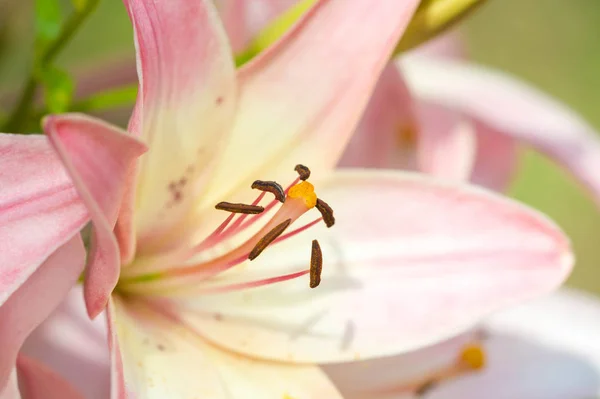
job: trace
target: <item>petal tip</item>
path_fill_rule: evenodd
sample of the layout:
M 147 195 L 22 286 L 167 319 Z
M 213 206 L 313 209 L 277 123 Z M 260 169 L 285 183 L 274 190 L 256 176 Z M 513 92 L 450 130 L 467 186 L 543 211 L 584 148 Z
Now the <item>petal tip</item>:
M 99 314 L 101 314 L 106 307 L 109 299 L 109 295 L 104 294 L 100 294 L 91 290 L 86 283 L 84 290 L 84 295 L 86 310 L 88 315 L 92 320 L 96 318 Z

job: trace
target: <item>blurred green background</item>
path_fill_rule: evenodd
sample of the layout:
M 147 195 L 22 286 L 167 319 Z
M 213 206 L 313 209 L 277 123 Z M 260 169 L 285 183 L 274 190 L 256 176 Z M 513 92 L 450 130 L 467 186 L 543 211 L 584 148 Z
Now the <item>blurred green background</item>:
M 569 104 L 600 130 L 600 30 L 600 0 L 489 0 L 462 25 L 470 52 L 474 60 L 515 74 Z M 521 158 L 522 166 L 509 194 L 550 215 L 564 228 L 572 239 L 578 260 L 568 284 L 600 294 L 600 213 L 586 194 L 564 172 L 540 155 L 524 150 Z M 85 24 L 81 32 L 61 55 L 58 63 L 72 71 L 88 70 L 100 67 L 110 60 L 133 59 L 133 49 L 130 24 L 121 2 L 117 0 L 101 0 L 98 10 Z M 6 93 L 19 87 L 32 55 L 31 51 L 33 40 L 31 9 L 13 0 L 0 0 L 0 15 L 10 15 L 9 24 L 0 25 L 8 34 L 8 39 L 0 43 L 0 93 Z

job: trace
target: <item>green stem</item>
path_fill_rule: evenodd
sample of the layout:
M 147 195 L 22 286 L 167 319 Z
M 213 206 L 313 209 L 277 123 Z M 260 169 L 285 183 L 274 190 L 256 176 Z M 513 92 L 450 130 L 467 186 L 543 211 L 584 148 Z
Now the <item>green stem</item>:
M 100 0 L 88 0 L 83 9 L 74 12 L 63 25 L 59 34 L 48 46 L 34 62 L 27 82 L 21 94 L 18 102 L 5 123 L 2 130 L 5 132 L 18 132 L 25 124 L 30 113 L 34 97 L 38 87 L 38 82 L 36 78 L 36 74 L 38 70 L 52 63 L 56 57 L 65 46 L 72 38 L 74 34 L 84 21 L 92 12 L 98 4 Z
M 73 36 L 74 34 L 79 28 L 83 22 L 94 10 L 99 3 L 99 0 L 87 0 L 85 6 L 78 12 L 74 12 L 68 20 L 63 25 L 60 33 L 56 39 L 48 46 L 40 58 L 40 65 L 47 65 L 51 63 Z

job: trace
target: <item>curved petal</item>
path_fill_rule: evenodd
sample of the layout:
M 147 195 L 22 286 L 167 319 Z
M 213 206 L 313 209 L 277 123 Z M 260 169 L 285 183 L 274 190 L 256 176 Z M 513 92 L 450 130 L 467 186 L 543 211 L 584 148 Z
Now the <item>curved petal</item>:
M 44 261 L 52 253 L 76 234 L 89 219 L 88 213 L 81 201 L 63 166 L 51 147 L 46 137 L 0 134 L 0 306 L 8 299 Z
M 299 398 L 313 399 L 332 398 L 341 398 L 334 387 L 317 366 L 294 366 L 263 362 L 232 354 L 213 346 L 183 326 L 140 305 L 118 301 L 110 308 L 112 323 L 111 328 L 116 330 L 123 364 L 124 378 L 115 378 L 124 382 L 126 386 L 116 390 L 123 392 L 127 389 L 130 396 L 149 398 L 181 397 L 224 398 L 259 398 L 264 399 Z
M 302 163 L 309 165 L 316 175 L 321 175 L 335 166 L 362 113 L 395 45 L 405 29 L 417 5 L 418 0 L 382 0 L 375 2 L 368 0 L 321 0 L 308 11 L 283 38 L 241 69 L 239 73 L 240 93 L 238 112 L 228 144 L 215 172 L 210 188 L 199 207 L 203 209 L 231 196 L 237 188 L 248 187 L 257 178 L 287 182 L 291 180 L 295 164 Z
M 235 69 L 226 36 L 211 0 L 179 0 L 161 1 L 125 0 L 134 27 L 140 85 L 135 117 L 140 120 L 132 124 L 135 135 L 140 135 L 151 148 L 142 161 L 137 192 L 136 224 L 139 238 L 139 251 L 153 251 L 152 238 L 160 239 L 160 235 L 181 221 L 202 193 L 204 175 L 210 167 L 220 144 L 226 139 L 236 104 Z
M 84 266 L 85 249 L 78 234 L 54 252 L 9 298 L 0 308 L 0 358 L 0 387 L 4 386 L 15 364 L 18 352 L 27 337 L 60 303 L 77 280 Z
M 505 191 L 508 187 L 516 171 L 518 160 L 518 145 L 517 141 L 507 134 L 503 134 L 487 125 L 477 121 L 473 121 L 476 131 L 477 149 L 470 178 L 472 183 L 500 192 Z
M 135 218 L 135 204 L 137 188 L 137 184 L 140 166 L 139 161 L 130 167 L 126 180 L 126 187 L 122 199 L 117 220 L 114 230 L 119 246 L 122 266 L 126 266 L 134 259 L 137 245 Z M 127 131 L 132 132 L 139 132 L 141 121 L 140 115 L 142 104 L 141 102 L 137 102 L 134 107 L 132 114 L 127 127 Z
M 17 364 L 18 376 L 20 392 L 24 399 L 44 399 L 49 398 L 72 399 L 82 399 L 85 397 L 75 390 L 70 384 L 44 365 L 32 359 L 20 355 Z
M 96 119 L 79 114 L 66 114 L 47 117 L 44 121 L 44 129 L 57 153 L 63 162 L 77 188 L 81 198 L 89 210 L 94 226 L 91 248 L 87 263 L 84 293 L 88 312 L 92 318 L 96 316 L 104 309 L 110 293 L 118 280 L 120 265 L 119 248 L 112 231 L 115 225 L 128 174 L 134 162 L 146 149 L 144 145 L 118 129 Z
M 324 365 L 322 368 L 342 393 L 345 399 L 396 399 L 412 397 L 416 391 L 425 387 L 428 383 L 434 387 L 426 392 L 428 396 L 437 387 L 442 386 L 450 381 L 475 370 L 462 370 L 456 369 L 457 361 L 463 349 L 468 345 L 479 342 L 477 331 L 471 331 L 439 343 L 411 352 L 397 356 L 386 357 L 379 359 Z M 462 398 L 474 398 L 474 395 L 466 395 Z M 454 369 L 457 375 L 451 375 Z
M 577 115 L 559 102 L 523 83 L 502 73 L 479 66 L 448 60 L 419 57 L 407 57 L 402 60 L 401 67 L 413 92 L 420 99 L 438 104 L 464 113 L 485 123 L 496 130 L 503 133 L 548 155 L 571 172 L 573 176 L 587 187 L 595 197 L 597 203 L 600 203 L 600 142 L 595 131 Z
M 549 296 L 501 313 L 491 319 L 487 327 L 490 337 L 487 347 L 489 360 L 489 366 L 483 373 L 448 383 L 436 391 L 432 391 L 430 398 L 450 398 L 479 397 L 484 396 L 491 399 L 511 399 L 516 397 L 536 399 L 564 399 L 596 397 L 600 394 L 600 344 L 597 338 L 600 333 L 600 301 L 591 295 L 569 290 L 563 290 Z
M 372 96 L 360 122 L 352 136 L 339 162 L 339 166 L 373 167 L 377 168 L 398 166 L 407 169 L 414 169 L 414 144 L 410 141 L 415 130 L 416 119 L 410 93 L 398 69 L 394 64 L 390 63 L 386 67 L 380 77 Z
M 473 123 L 463 115 L 433 104 L 420 104 L 418 107 L 419 123 L 418 142 L 417 151 L 420 170 L 426 173 L 445 179 L 460 181 L 467 181 L 471 175 L 477 149 L 476 131 Z
M 467 373 L 446 379 L 432 379 L 436 382 L 427 392 L 427 399 L 474 398 L 507 399 L 520 398 L 543 399 L 566 399 L 596 397 L 600 392 L 600 348 L 597 337 L 600 332 L 600 300 L 589 295 L 569 290 L 562 290 L 548 296 L 497 314 L 484 325 L 485 337 L 483 343 L 486 356 L 485 368 L 476 373 Z M 431 372 L 449 365 L 465 344 L 469 343 L 469 338 L 467 333 L 451 340 L 405 355 L 354 363 L 324 366 L 325 370 L 347 399 L 367 399 L 379 392 L 390 393 L 386 398 L 393 399 L 404 397 L 401 391 L 413 381 L 426 381 Z
M 257 357 L 299 362 L 327 362 L 369 358 L 413 350 L 455 334 L 469 327 L 487 314 L 510 304 L 542 294 L 558 286 L 570 272 L 573 260 L 568 240 L 554 224 L 541 214 L 518 203 L 486 191 L 429 179 L 425 176 L 396 172 L 338 171 L 331 181 L 315 184 L 319 194 L 335 209 L 336 225 L 331 229 L 310 229 L 270 249 L 250 265 L 231 269 L 227 282 L 255 280 L 260 274 L 279 275 L 308 268 L 311 251 L 308 244 L 312 238 L 319 238 L 324 258 L 323 274 L 320 287 L 313 290 L 308 288 L 308 279 L 296 279 L 238 292 L 174 299 L 179 317 L 203 335 L 225 347 Z
M 66 379 L 89 399 L 105 399 L 109 397 L 110 386 L 109 373 L 109 356 L 107 340 L 106 321 L 104 317 L 99 317 L 92 321 L 87 315 L 83 298 L 83 289 L 80 284 L 73 288 L 60 306 L 39 326 L 34 330 L 24 343 L 21 353 L 39 361 L 46 365 Z

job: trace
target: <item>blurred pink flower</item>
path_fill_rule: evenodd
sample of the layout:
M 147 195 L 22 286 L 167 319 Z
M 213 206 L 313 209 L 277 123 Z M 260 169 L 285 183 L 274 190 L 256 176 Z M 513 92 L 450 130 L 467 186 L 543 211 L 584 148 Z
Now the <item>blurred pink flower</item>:
M 534 211 L 483 190 L 445 183 L 398 171 L 333 170 L 394 47 L 419 1 L 322 0 L 283 39 L 237 72 L 234 67 L 226 35 L 210 1 L 126 1 L 135 33 L 140 84 L 138 100 L 129 127 L 131 135 L 96 119 L 76 114 L 47 117 L 44 128 L 90 213 L 93 231 L 83 290 L 87 312 L 94 318 L 106 309 L 113 398 L 145 396 L 272 397 L 339 397 L 337 389 L 316 364 L 354 361 L 410 351 L 464 331 L 491 311 L 542 294 L 558 286 L 570 272 L 573 260 L 568 240 L 553 223 Z M 225 199 L 258 207 L 265 194 L 255 197 L 248 188 L 257 177 L 291 183 L 285 193 L 272 183 L 266 185 L 279 197 L 256 216 L 234 214 L 224 219 L 213 205 Z M 331 217 L 326 205 L 318 202 L 324 218 L 306 219 L 318 198 L 311 183 L 299 182 L 292 170 L 299 161 L 310 165 L 318 193 L 332 205 L 337 222 L 332 232 L 312 225 Z M 304 242 L 317 237 L 322 244 L 325 261 L 320 287 L 311 291 L 307 278 L 319 275 Z M 22 195 L 15 183 L 8 207 L 40 197 L 39 190 Z M 44 193 L 74 189 L 69 183 L 48 181 Z M 293 223 L 300 226 L 282 235 L 270 247 L 267 238 Z M 30 225 L 22 242 L 37 250 L 35 231 Z M 76 225 L 74 216 L 66 215 L 57 225 Z M 247 258 L 266 247 L 265 253 L 252 263 Z M 150 149 L 132 168 L 131 164 L 146 148 Z M 11 253 L 10 263 L 22 255 Z
M 517 146 L 528 146 L 548 156 L 567 170 L 590 191 L 597 203 L 600 203 L 600 141 L 597 132 L 570 109 L 547 95 L 500 71 L 463 61 L 464 54 L 457 36 L 448 35 L 402 57 L 389 65 L 383 73 L 363 118 L 341 161 L 342 166 L 401 167 L 426 172 L 446 179 L 465 180 L 496 190 L 505 190 L 517 168 Z
M 600 344 L 597 338 L 600 333 L 600 301 L 591 295 L 567 289 L 563 289 L 550 295 L 496 314 L 483 324 L 481 330 L 471 332 L 424 349 L 400 356 L 376 360 L 324 367 L 327 373 L 340 390 L 346 399 L 367 399 L 371 398 L 394 399 L 410 397 L 410 387 L 421 386 L 423 391 L 421 397 L 429 399 L 473 399 L 477 398 L 504 399 L 524 398 L 533 399 L 565 399 L 597 397 L 600 393 Z M 465 358 L 460 353 L 480 344 L 485 354 L 484 360 L 486 366 L 475 372 L 460 374 Z

